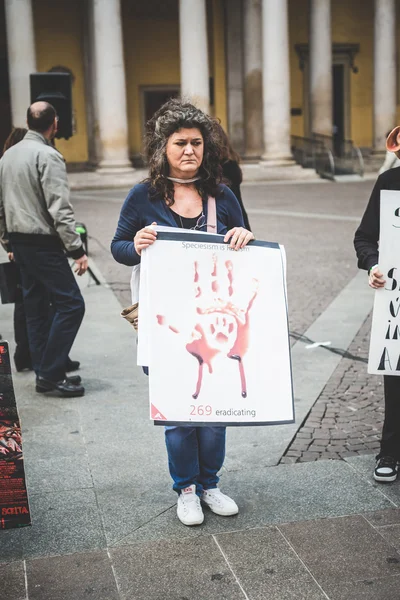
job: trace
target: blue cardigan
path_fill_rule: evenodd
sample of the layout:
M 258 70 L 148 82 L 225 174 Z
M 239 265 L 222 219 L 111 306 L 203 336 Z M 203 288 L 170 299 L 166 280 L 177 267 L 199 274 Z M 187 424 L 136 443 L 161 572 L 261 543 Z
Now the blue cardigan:
M 130 191 L 122 207 L 115 235 L 111 243 L 111 251 L 114 258 L 117 262 L 130 266 L 139 264 L 140 258 L 135 249 L 133 239 L 138 231 L 154 222 L 158 225 L 177 227 L 175 220 L 165 202 L 161 197 L 149 198 L 150 183 L 146 182 L 137 185 Z M 226 185 L 220 185 L 216 200 L 217 224 L 217 233 L 224 234 L 233 227 L 244 227 L 243 217 L 239 203 L 232 191 Z M 207 201 L 203 201 L 203 212 L 207 218 Z

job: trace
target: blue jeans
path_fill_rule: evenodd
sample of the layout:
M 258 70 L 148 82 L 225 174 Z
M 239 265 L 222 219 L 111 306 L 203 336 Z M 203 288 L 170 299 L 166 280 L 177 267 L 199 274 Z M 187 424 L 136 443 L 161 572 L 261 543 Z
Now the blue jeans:
M 225 451 L 226 427 L 221 427 L 166 426 L 165 435 L 168 457 L 170 474 L 174 482 L 173 489 L 179 493 L 183 489 L 193 484 L 196 484 L 196 491 L 199 496 L 202 490 L 216 488 L 219 480 L 218 473 L 224 463 Z
M 40 246 L 17 243 L 13 243 L 12 248 L 16 261 L 20 268 L 29 343 L 33 368 L 36 374 L 54 382 L 64 379 L 68 356 L 78 331 L 84 315 L 84 301 L 64 252 L 60 249 L 44 248 Z M 50 308 L 50 299 L 52 304 Z

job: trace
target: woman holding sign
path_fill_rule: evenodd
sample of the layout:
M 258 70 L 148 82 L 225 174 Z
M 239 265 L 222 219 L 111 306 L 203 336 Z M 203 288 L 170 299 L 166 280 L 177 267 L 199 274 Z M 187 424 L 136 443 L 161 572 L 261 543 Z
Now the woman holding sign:
M 208 198 L 215 198 L 216 210 L 216 233 L 224 235 L 224 241 L 229 242 L 232 249 L 239 250 L 255 237 L 244 226 L 242 212 L 235 196 L 226 186 L 221 184 L 221 143 L 217 123 L 203 112 L 192 105 L 178 100 L 170 100 L 160 108 L 147 125 L 146 137 L 147 157 L 149 165 L 149 178 L 145 182 L 135 186 L 129 193 L 122 208 L 116 233 L 111 246 L 112 254 L 118 262 L 131 266 L 139 264 L 141 252 L 157 241 L 157 234 L 149 225 L 158 225 L 203 231 L 207 231 L 208 213 Z M 234 501 L 218 489 L 218 474 L 224 462 L 226 427 L 207 427 L 171 426 L 165 430 L 169 467 L 174 489 L 178 494 L 177 516 L 184 525 L 200 525 L 204 519 L 201 502 L 217 515 L 227 516 L 237 514 L 238 508 Z
M 372 191 L 371 196 L 360 225 L 355 234 L 354 244 L 357 255 L 359 268 L 367 270 L 369 277 L 369 285 L 374 289 L 384 288 L 386 282 L 384 276 L 379 267 L 379 255 L 378 251 L 380 230 L 380 206 L 382 190 L 400 190 L 400 168 L 396 167 L 380 174 Z M 400 461 L 400 376 L 384 375 L 385 416 L 381 441 L 381 446 L 374 472 L 374 479 L 379 482 L 392 482 L 396 480 L 398 473 L 398 465 Z M 396 127 L 388 136 L 386 145 L 388 151 L 393 152 L 400 158 L 400 127 Z

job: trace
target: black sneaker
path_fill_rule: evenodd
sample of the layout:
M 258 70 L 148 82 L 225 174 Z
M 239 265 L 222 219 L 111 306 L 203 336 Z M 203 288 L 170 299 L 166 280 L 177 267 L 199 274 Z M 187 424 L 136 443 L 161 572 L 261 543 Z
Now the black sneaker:
M 398 473 L 398 464 L 396 459 L 392 457 L 388 456 L 384 456 L 378 459 L 374 472 L 374 479 L 379 482 L 392 482 L 396 480 Z

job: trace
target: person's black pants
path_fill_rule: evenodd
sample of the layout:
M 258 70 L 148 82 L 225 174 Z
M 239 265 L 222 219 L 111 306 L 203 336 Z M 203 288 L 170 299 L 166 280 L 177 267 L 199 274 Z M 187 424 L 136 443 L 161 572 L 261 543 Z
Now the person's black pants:
M 30 354 L 28 334 L 27 330 L 25 310 L 21 293 L 21 299 L 15 302 L 14 307 L 14 336 L 16 345 L 15 356 L 16 364 L 27 367 L 31 365 L 31 358 Z
M 390 456 L 400 461 L 400 377 L 394 376 L 384 376 L 385 412 L 381 443 L 381 450 L 379 456 Z
M 65 367 L 67 363 L 68 355 L 78 331 L 84 315 L 84 301 L 66 257 L 62 250 L 44 248 L 39 246 L 13 243 L 12 247 L 16 261 L 20 266 L 28 335 L 33 367 L 36 374 L 52 381 L 58 381 L 65 378 Z M 50 298 L 52 305 L 50 309 Z

